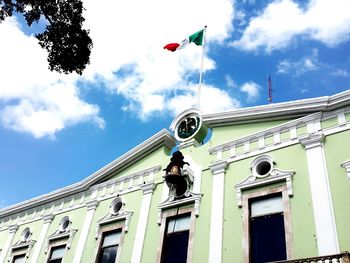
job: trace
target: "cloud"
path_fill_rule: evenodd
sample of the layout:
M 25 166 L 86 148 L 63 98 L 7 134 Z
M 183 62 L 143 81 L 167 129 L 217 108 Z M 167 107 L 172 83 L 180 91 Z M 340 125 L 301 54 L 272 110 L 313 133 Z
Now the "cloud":
M 277 49 L 282 49 L 288 46 L 297 36 L 305 38 L 319 41 L 330 47 L 334 46 L 349 39 L 350 35 L 350 0 L 310 0 L 305 10 L 292 0 L 280 0 L 270 3 L 260 15 L 252 19 L 239 40 L 232 42 L 232 46 L 249 51 L 264 50 L 267 52 Z
M 82 122 L 94 122 L 99 128 L 104 126 L 99 107 L 84 101 L 79 91 L 79 83 L 85 84 L 117 95 L 124 100 L 122 109 L 132 113 L 144 120 L 150 119 L 162 112 L 174 114 L 178 111 L 172 103 L 193 96 L 192 87 L 198 83 L 202 51 L 201 47 L 191 44 L 187 49 L 172 53 L 161 48 L 167 43 L 180 41 L 185 37 L 208 25 L 207 36 L 208 48 L 204 59 L 203 76 L 203 83 L 205 83 L 205 74 L 216 67 L 215 62 L 208 56 L 211 44 L 222 45 L 233 29 L 232 22 L 234 15 L 233 0 L 203 1 L 199 0 L 191 1 L 179 0 L 175 6 L 166 1 L 160 0 L 142 1 L 138 0 L 122 1 L 104 1 L 102 5 L 99 1 L 85 0 L 84 3 L 86 20 L 84 26 L 90 30 L 94 45 L 91 56 L 91 63 L 82 75 L 62 75 L 48 71 L 45 51 L 40 48 L 35 38 L 22 31 L 20 26 L 13 17 L 0 24 L 0 33 L 2 37 L 0 48 L 6 51 L 0 62 L 0 69 L 3 73 L 0 82 L 0 120 L 3 126 L 16 131 L 27 132 L 38 138 L 45 136 L 52 137 L 67 126 Z M 217 111 L 223 108 L 236 107 L 239 103 L 217 87 L 209 87 L 209 92 L 218 96 L 223 103 L 211 103 L 210 107 L 205 105 L 205 110 Z
M 304 57 L 298 60 L 285 59 L 280 61 L 277 66 L 277 70 L 276 74 L 288 74 L 292 75 L 297 76 L 301 75 L 307 72 L 314 71 L 318 70 L 320 68 L 321 64 L 318 60 L 318 53 L 317 49 L 314 49 L 311 55 L 307 56 Z
M 84 80 L 102 84 L 111 91 L 122 96 L 127 102 L 123 110 L 136 113 L 143 121 L 163 112 L 170 112 L 173 116 L 178 110 L 171 104 L 175 101 L 181 100 L 196 102 L 188 99 L 193 96 L 191 89 L 198 82 L 202 52 L 202 48 L 190 43 L 188 48 L 172 53 L 161 48 L 167 43 L 180 41 L 187 36 L 208 25 L 206 38 L 209 45 L 204 59 L 203 78 L 205 84 L 205 74 L 209 71 L 215 69 L 215 62 L 208 55 L 211 43 L 222 44 L 232 30 L 232 22 L 234 11 L 232 1 L 222 0 L 214 2 L 210 1 L 189 1 L 181 0 L 169 8 L 169 3 L 163 0 L 141 1 L 108 1 L 108 8 L 95 1 L 86 1 L 86 26 L 90 28 L 94 43 L 91 64 L 83 76 Z M 221 105 L 214 103 L 213 111 L 220 109 Z M 134 5 L 138 6 L 136 11 Z M 158 12 L 154 12 L 157 8 Z
M 346 78 L 350 76 L 350 73 L 347 71 L 343 69 L 337 69 L 330 74 L 333 76 L 337 76 L 344 77 Z
M 27 36 L 20 30 L 20 26 L 14 17 L 13 17 L 0 24 L 0 35 L 3 37 L 0 43 L 0 48 L 3 52 L 1 57 L 0 68 L 1 75 L 0 82 L 0 123 L 5 127 L 16 131 L 29 133 L 38 138 L 46 136 L 53 137 L 55 133 L 70 125 L 85 121 L 91 121 L 97 123 L 100 127 L 104 127 L 104 122 L 99 116 L 99 110 L 98 106 L 89 104 L 85 102 L 80 98 L 79 91 L 76 86 L 77 76 L 73 75 L 68 76 L 55 73 L 48 70 L 45 52 L 38 45 L 36 39 L 32 36 Z
M 225 91 L 213 86 L 207 85 L 201 85 L 200 104 L 200 108 L 203 113 L 212 113 L 229 110 L 241 107 L 240 103 L 237 99 L 233 98 Z M 187 88 L 190 88 L 191 92 L 184 95 L 179 95 L 172 98 L 169 102 L 169 110 L 177 114 L 188 108 L 192 106 L 197 106 L 198 96 L 197 98 L 198 90 L 198 85 L 193 85 Z
M 261 86 L 254 82 L 250 81 L 242 85 L 240 89 L 243 92 L 247 94 L 248 98 L 247 97 L 248 102 L 253 102 L 257 100 L 259 96 L 259 91 L 261 88 Z
M 233 88 L 237 87 L 237 84 L 234 80 L 230 75 L 226 74 L 225 77 L 227 87 Z

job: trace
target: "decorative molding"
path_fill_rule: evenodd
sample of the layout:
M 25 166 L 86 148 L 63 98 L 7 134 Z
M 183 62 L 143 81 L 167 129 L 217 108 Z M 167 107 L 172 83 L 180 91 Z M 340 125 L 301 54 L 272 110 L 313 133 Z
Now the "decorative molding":
M 215 154 L 218 150 L 225 151 L 230 150 L 234 146 L 242 145 L 242 144 L 256 140 L 260 141 L 259 142 L 259 149 L 263 148 L 268 145 L 265 145 L 265 138 L 269 136 L 273 136 L 274 140 L 274 145 L 278 145 L 281 143 L 280 139 L 277 134 L 279 134 L 283 131 L 289 131 L 294 134 L 290 134 L 294 140 L 294 135 L 296 136 L 296 127 L 301 125 L 306 127 L 308 122 L 312 126 L 320 121 L 322 116 L 322 112 L 317 112 L 288 122 L 257 132 L 251 134 L 216 146 L 212 147 L 208 150 L 210 154 Z M 311 129 L 314 131 L 314 128 Z
M 275 163 L 274 162 L 272 158 L 268 155 L 263 155 L 259 156 L 252 161 L 250 165 L 250 169 L 255 177 L 260 178 L 264 178 L 269 176 L 270 174 L 270 172 L 273 168 Z M 265 174 L 259 174 L 257 170 L 257 169 L 259 165 L 260 164 L 268 162 L 270 166 L 270 170 Z
M 25 258 L 29 258 L 30 255 L 33 247 L 36 241 L 34 240 L 30 240 L 28 237 L 28 240 L 22 241 L 24 240 L 19 240 L 11 246 L 10 256 L 9 257 L 8 262 L 13 262 L 14 255 L 15 257 L 16 255 L 15 251 L 21 250 L 21 254 L 24 254 L 25 252 Z
M 99 203 L 99 201 L 97 200 L 89 200 L 91 201 L 87 201 L 85 204 L 88 211 L 91 210 L 95 210 L 97 207 Z
M 273 168 L 268 174 L 268 175 L 262 178 L 257 177 L 256 175 L 252 174 L 245 179 L 239 183 L 235 185 L 237 202 L 238 207 L 242 207 L 242 191 L 245 190 L 254 188 L 283 181 L 285 180 L 286 181 L 287 191 L 289 196 L 293 196 L 293 192 L 292 177 L 295 173 L 294 171 L 288 171 L 280 170 L 276 168 Z
M 185 197 L 180 199 L 176 199 L 173 195 L 169 196 L 166 200 L 158 205 L 158 218 L 157 222 L 160 226 L 161 222 L 162 216 L 161 217 L 163 211 L 168 209 L 173 208 L 179 207 L 187 204 L 194 203 L 194 212 L 195 216 L 199 216 L 199 212 L 201 199 L 203 195 L 203 194 L 194 193 L 190 191 L 185 192 Z
M 209 166 L 212 173 L 214 175 L 222 173 L 224 173 L 227 166 L 228 166 L 228 162 L 226 161 L 218 161 L 210 165 Z
M 36 217 L 29 217 L 24 221 L 20 221 L 20 225 L 29 223 L 34 221 L 39 220 L 44 216 L 45 209 L 51 207 L 50 213 L 52 214 L 55 213 L 60 214 L 89 205 L 89 207 L 94 205 L 94 203 L 97 199 L 97 195 L 106 191 L 106 194 L 103 196 L 99 195 L 99 201 L 103 200 L 108 199 L 121 193 L 126 194 L 132 191 L 136 191 L 140 189 L 140 185 L 146 182 L 146 185 L 149 181 L 153 182 L 153 174 L 159 172 L 161 168 L 160 164 L 152 167 L 121 177 L 110 180 L 93 186 L 88 189 L 84 192 L 69 197 L 65 197 L 59 202 L 55 201 L 44 206 L 37 207 L 34 211 Z M 56 203 L 62 204 L 62 200 L 67 200 L 68 198 L 71 200 L 75 200 L 75 205 L 73 201 L 67 202 L 67 206 L 62 209 L 55 205 Z M 132 182 L 136 182 L 131 188 L 123 189 L 123 185 L 127 185 Z M 0 229 L 8 226 L 4 225 L 5 218 L 4 217 L 2 222 L 0 218 Z M 90 194 L 89 201 L 86 202 L 87 198 Z M 107 188 L 111 188 L 109 189 L 107 193 Z M 119 185 L 119 188 L 115 187 Z M 12 220 L 8 220 L 9 223 Z M 48 215 L 50 218 L 50 214 Z
M 68 227 L 63 231 L 59 230 L 57 230 L 53 233 L 47 237 L 47 240 L 45 248 L 44 253 L 47 254 L 49 249 L 50 243 L 56 240 L 63 239 L 67 239 L 66 245 L 66 249 L 70 249 L 73 239 L 75 235 L 78 230 Z
M 121 156 L 94 173 L 92 174 L 82 181 L 43 195 L 8 207 L 0 210 L 0 219 L 13 214 L 22 212 L 41 205 L 47 205 L 47 203 L 55 202 L 60 199 L 65 198 L 69 195 L 81 194 L 83 192 L 88 190 L 92 186 L 103 180 L 107 180 L 118 172 L 128 167 L 146 155 L 163 146 L 170 149 L 176 146 L 176 139 L 168 130 L 164 129 L 159 132 Z
M 9 233 L 11 234 L 16 232 L 18 230 L 19 226 L 17 224 L 15 225 L 10 225 L 8 229 L 9 229 Z
M 324 139 L 324 134 L 320 132 L 321 133 L 318 133 L 312 134 L 306 137 L 299 139 L 299 141 L 305 148 L 306 149 L 310 149 L 312 148 L 321 146 Z
M 124 227 L 124 231 L 127 232 L 128 232 L 128 228 L 131 217 L 133 213 L 132 211 L 128 211 L 123 208 L 121 208 L 118 213 L 114 214 L 113 214 L 110 212 L 104 216 L 104 217 L 97 221 L 96 226 L 95 240 L 96 239 L 98 239 L 99 234 L 101 230 L 101 226 L 108 224 L 110 224 L 118 221 L 125 220 Z
M 53 220 L 55 216 L 52 214 L 47 214 L 49 215 L 44 215 L 42 219 L 43 219 L 44 223 L 44 224 L 51 223 Z
M 154 189 L 156 188 L 156 184 L 153 182 L 149 182 L 151 183 L 148 183 L 140 185 L 141 190 L 142 190 L 144 195 L 146 194 L 153 193 Z
M 348 161 L 343 161 L 345 162 L 341 163 L 341 167 L 345 168 L 347 175 L 347 176 L 350 181 L 350 160 L 346 160 Z
M 243 108 L 220 113 L 209 114 L 205 114 L 202 116 L 203 122 L 212 127 L 235 123 L 235 124 L 256 122 L 270 120 L 277 120 L 282 119 L 286 116 L 293 118 L 302 117 L 320 111 L 332 111 L 350 105 L 350 90 L 348 90 L 334 95 L 308 99 L 278 103 L 247 108 Z

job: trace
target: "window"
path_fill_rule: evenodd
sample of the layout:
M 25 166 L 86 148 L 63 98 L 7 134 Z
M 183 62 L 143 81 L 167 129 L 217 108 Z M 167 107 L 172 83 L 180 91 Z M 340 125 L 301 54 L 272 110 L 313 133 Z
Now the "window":
M 186 263 L 187 261 L 188 243 L 191 224 L 191 214 L 188 213 L 180 216 L 172 217 L 168 217 L 167 221 L 163 244 L 162 254 L 161 261 L 163 263 Z
M 264 198 L 252 199 L 250 203 L 250 217 L 249 221 L 250 237 L 250 263 L 260 263 L 279 260 L 283 260 L 287 259 L 286 246 L 283 206 L 282 197 L 280 193 L 279 195 L 268 196 Z
M 108 232 L 104 232 L 102 238 L 99 254 L 98 259 L 98 263 L 114 263 L 116 259 L 117 255 L 118 247 L 120 242 L 121 234 L 121 229 L 120 229 Z
M 25 254 L 20 254 L 22 255 L 18 255 L 13 257 L 13 261 L 11 262 L 16 263 L 24 263 L 25 261 Z
M 68 216 L 66 216 L 62 218 L 59 224 L 59 230 L 60 232 L 64 232 L 68 230 L 68 228 L 71 223 Z
M 48 263 L 61 263 L 63 258 L 66 247 L 67 246 L 64 245 L 60 246 L 52 247 L 50 256 L 48 260 Z

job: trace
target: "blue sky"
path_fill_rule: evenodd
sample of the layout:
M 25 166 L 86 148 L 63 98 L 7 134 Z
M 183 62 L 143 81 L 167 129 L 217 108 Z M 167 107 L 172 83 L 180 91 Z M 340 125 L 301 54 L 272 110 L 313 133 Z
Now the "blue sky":
M 273 78 L 273 103 L 335 94 L 350 88 L 350 0 L 277 1 L 253 0 L 238 1 L 218 0 L 171 1 L 161 0 L 100 1 L 84 0 L 86 22 L 84 27 L 89 28 L 94 45 L 90 64 L 82 75 L 62 75 L 48 70 L 45 51 L 40 48 L 32 34 L 43 26 L 44 20 L 35 29 L 28 29 L 20 17 L 13 17 L 0 24 L 1 49 L 0 71 L 0 208 L 8 206 L 71 184 L 81 180 L 140 143 L 163 128 L 168 128 L 175 115 L 194 104 L 199 74 L 201 47 L 191 44 L 185 49 L 172 53 L 161 48 L 168 43 L 178 41 L 208 25 L 201 101 L 201 110 L 206 113 L 267 104 L 267 73 Z

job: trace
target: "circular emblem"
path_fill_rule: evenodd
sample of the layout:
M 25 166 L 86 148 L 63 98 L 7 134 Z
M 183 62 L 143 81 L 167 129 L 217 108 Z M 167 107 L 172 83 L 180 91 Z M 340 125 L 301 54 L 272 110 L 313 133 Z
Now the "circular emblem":
M 183 139 L 187 139 L 194 135 L 198 130 L 200 126 L 200 118 L 197 116 L 188 116 L 179 122 L 179 124 L 177 128 L 177 134 L 179 138 Z
M 170 128 L 174 133 L 175 138 L 180 142 L 187 142 L 193 139 L 198 143 L 202 143 L 204 139 L 207 134 L 208 129 L 206 125 L 204 124 L 202 119 L 200 110 L 196 108 L 191 108 L 184 111 L 177 116 L 173 121 L 170 126 Z

